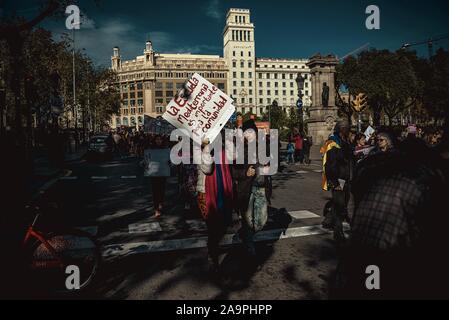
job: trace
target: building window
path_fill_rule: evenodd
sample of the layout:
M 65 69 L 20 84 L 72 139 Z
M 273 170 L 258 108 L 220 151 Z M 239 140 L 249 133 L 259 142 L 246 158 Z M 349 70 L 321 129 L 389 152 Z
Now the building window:
M 236 55 L 234 50 L 233 53 L 234 58 Z
M 275 90 L 275 96 L 278 96 L 279 95 L 279 91 L 277 90 Z
M 233 78 L 237 78 L 237 72 L 233 72 Z
M 270 74 L 268 72 L 266 75 L 267 80 L 268 79 L 270 79 Z
M 309 91 L 307 89 L 305 92 L 306 97 L 307 96 L 309 95 Z
M 260 104 L 263 104 L 263 98 L 260 98 L 259 101 Z
M 308 74 L 304 74 L 304 79 L 308 79 Z
M 249 72 L 249 78 L 252 78 L 252 72 Z
M 259 90 L 259 95 L 263 95 L 263 90 Z
M 259 87 L 263 87 L 263 82 L 259 82 Z
M 249 57 L 251 57 L 251 51 L 249 51 L 248 54 Z M 250 36 L 250 33 L 249 34 Z
M 283 94 L 285 97 L 286 93 L 286 90 L 283 90 Z
M 173 91 L 166 91 L 166 97 L 173 97 L 174 95 Z
M 286 88 L 286 82 L 283 82 L 282 85 L 283 88 Z
M 163 96 L 163 92 L 161 91 L 155 91 L 155 96 L 158 97 L 162 97 Z
M 144 97 L 143 96 L 143 91 L 138 91 L 137 93 L 137 97 L 140 98 Z
M 267 104 L 271 104 L 271 98 L 267 98 Z
M 293 77 L 293 74 L 290 74 L 290 78 L 292 81 Z
M 252 95 L 253 94 L 253 90 L 251 89 L 249 89 L 249 95 Z
M 241 72 L 241 78 L 244 78 L 244 72 Z
M 234 87 L 237 86 L 237 81 L 233 81 L 233 85 Z
M 116 120 L 116 125 L 119 126 L 121 125 L 121 121 L 120 118 L 117 117 Z
M 286 75 L 284 74 L 282 74 L 282 79 L 285 79 L 286 77 Z
M 137 85 L 137 90 L 142 90 L 143 88 L 143 83 L 142 82 L 138 82 Z
M 176 88 L 177 90 L 181 90 L 183 87 L 183 83 L 176 83 Z
M 252 81 L 249 81 L 249 87 L 252 87 Z
M 277 89 L 278 85 L 278 82 L 275 82 L 275 86 Z
M 143 106 L 143 99 L 138 99 L 138 103 L 137 101 L 138 106 Z
M 249 103 L 252 104 L 253 103 L 253 99 L 251 98 L 249 98 Z
M 287 68 L 290 69 L 290 65 L 288 65 Z
M 260 110 L 260 114 L 261 114 L 265 113 L 263 112 L 263 108 L 258 109 Z
M 241 98 L 241 103 L 244 104 L 245 104 L 245 98 Z
M 218 89 L 223 90 L 225 89 L 225 87 L 224 83 L 218 83 L 217 86 Z
M 241 86 L 244 87 L 245 86 L 245 82 L 243 81 L 241 81 Z
M 232 64 L 233 67 L 236 68 L 236 61 L 233 61 Z
M 252 62 L 250 61 L 248 61 L 248 67 L 251 68 L 252 68 Z
M 309 87 L 309 83 L 307 82 L 305 82 L 305 88 L 308 88 Z
M 135 98 L 135 92 L 130 92 L 129 97 L 131 98 Z
M 302 66 L 301 69 L 305 69 L 305 66 Z
M 245 23 L 245 16 L 243 16 L 243 23 Z
M 267 90 L 267 95 L 271 95 L 271 90 Z
M 278 74 L 274 74 L 274 79 L 278 79 Z
M 243 68 L 244 68 L 244 61 L 241 61 L 240 63 L 240 67 Z
M 262 74 L 260 72 L 258 75 L 259 79 L 262 79 Z
M 235 23 L 238 23 L 238 16 L 235 16 Z
M 162 106 L 156 106 L 156 112 L 159 114 L 161 114 L 165 111 L 163 109 L 165 108 Z
M 237 90 L 235 89 L 233 89 L 233 95 L 237 95 Z
M 292 89 L 290 92 L 290 95 L 294 95 L 294 91 Z
M 298 67 L 299 66 L 295 65 L 294 68 L 297 69 Z
M 242 50 L 241 52 L 241 57 L 245 56 L 244 55 L 244 52 Z
M 290 82 L 290 87 L 293 88 L 294 88 L 294 82 Z
M 166 88 L 167 89 L 173 89 L 173 83 L 167 83 L 165 84 Z
M 271 82 L 267 82 L 267 87 L 271 87 Z

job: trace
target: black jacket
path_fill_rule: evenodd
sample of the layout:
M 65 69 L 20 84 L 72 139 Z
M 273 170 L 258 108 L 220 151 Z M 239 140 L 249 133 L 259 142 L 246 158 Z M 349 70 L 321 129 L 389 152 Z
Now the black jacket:
M 353 158 L 350 145 L 342 140 L 339 148 L 334 148 L 330 149 L 327 153 L 327 158 L 325 166 L 326 178 L 329 184 L 333 187 L 335 187 L 339 185 L 338 179 L 342 179 L 348 182 L 351 180 L 353 162 Z

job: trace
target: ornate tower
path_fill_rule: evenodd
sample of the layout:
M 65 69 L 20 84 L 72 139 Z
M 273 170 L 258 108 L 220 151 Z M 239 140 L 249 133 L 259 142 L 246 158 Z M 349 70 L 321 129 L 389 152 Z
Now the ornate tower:
M 121 60 L 120 51 L 119 47 L 114 47 L 113 50 L 113 55 L 111 58 L 112 69 L 115 70 L 117 70 L 121 68 Z
M 238 9 L 230 8 L 227 14 L 223 36 L 224 42 L 224 58 L 229 69 L 228 84 L 228 94 L 233 96 L 238 110 L 245 106 L 252 107 L 256 105 L 255 94 L 256 89 L 255 82 L 256 77 L 255 72 L 255 55 L 254 26 L 250 19 L 250 10 L 246 9 Z

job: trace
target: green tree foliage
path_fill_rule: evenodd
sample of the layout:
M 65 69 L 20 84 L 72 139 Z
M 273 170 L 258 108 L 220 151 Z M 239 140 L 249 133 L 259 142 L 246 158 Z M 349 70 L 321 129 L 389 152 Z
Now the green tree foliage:
M 344 61 L 344 63 L 337 68 L 337 85 L 342 84 L 347 87 L 351 95 L 362 93 L 366 94 L 368 98 L 368 103 L 373 114 L 375 125 L 380 124 L 380 117 L 382 113 L 386 114 L 390 121 L 400 113 L 414 105 L 422 94 L 419 81 L 409 57 L 399 53 L 394 53 L 387 50 L 377 50 L 374 49 L 360 53 L 357 58 L 350 57 Z M 347 110 L 350 106 L 344 106 Z

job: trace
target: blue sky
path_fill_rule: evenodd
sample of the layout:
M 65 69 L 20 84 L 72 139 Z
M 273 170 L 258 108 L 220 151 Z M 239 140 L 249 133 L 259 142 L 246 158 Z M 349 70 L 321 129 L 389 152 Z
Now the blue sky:
M 166 0 L 131 0 L 123 1 L 101 0 L 74 0 L 72 4 L 78 4 L 85 17 L 84 24 L 76 35 L 77 47 L 86 49 L 86 53 L 92 57 L 96 63 L 109 66 L 113 46 L 120 46 L 123 59 L 129 59 L 142 54 L 146 38 L 150 37 L 157 52 L 186 52 L 222 55 L 222 35 L 227 9 L 233 7 L 250 9 L 253 23 L 255 24 L 256 56 L 263 57 L 306 58 L 317 52 L 324 54 L 332 53 L 341 57 L 367 43 L 372 47 L 396 50 L 404 43 L 421 41 L 433 36 L 449 33 L 449 2 L 445 0 L 412 1 L 398 0 L 373 0 L 369 1 L 343 0 L 337 1 L 323 0 L 319 1 L 287 0 L 266 1 L 258 0 L 192 0 L 188 1 Z M 38 11 L 39 7 L 45 0 L 7 0 L 3 13 L 8 14 L 16 9 L 20 15 L 31 16 Z M 365 25 L 366 16 L 365 9 L 369 4 L 375 4 L 380 8 L 381 30 L 366 30 Z M 54 32 L 56 39 L 65 31 L 65 18 L 46 20 L 42 25 Z M 449 38 L 436 43 L 436 48 L 441 46 L 449 50 Z M 421 55 L 427 56 L 426 46 L 416 47 Z

